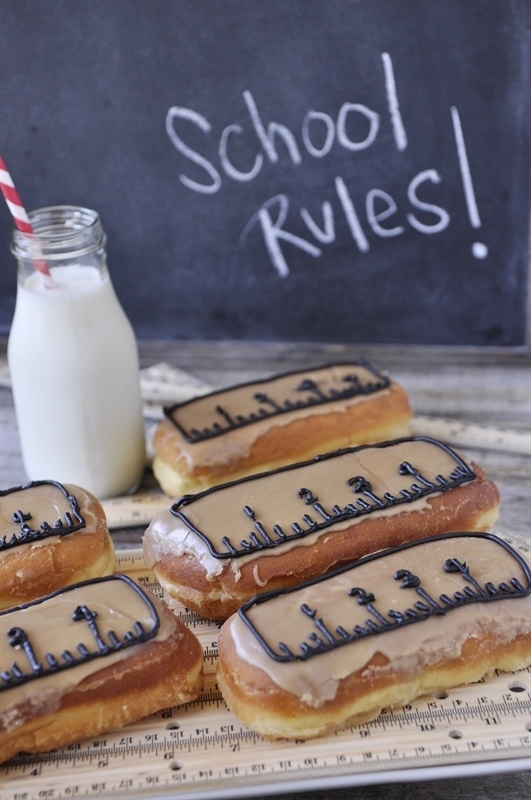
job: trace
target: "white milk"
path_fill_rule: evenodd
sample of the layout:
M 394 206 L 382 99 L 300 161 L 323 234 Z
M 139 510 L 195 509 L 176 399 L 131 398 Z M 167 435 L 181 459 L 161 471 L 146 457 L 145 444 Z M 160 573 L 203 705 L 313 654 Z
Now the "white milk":
M 98 267 L 71 265 L 50 268 L 55 286 L 46 288 L 41 274 L 34 271 L 18 287 L 15 313 L 8 344 L 8 357 L 24 465 L 29 479 L 50 479 L 78 484 L 101 498 L 122 494 L 133 490 L 140 481 L 145 463 L 145 439 L 140 395 L 137 346 L 132 328 L 117 298 L 106 269 L 103 278 Z

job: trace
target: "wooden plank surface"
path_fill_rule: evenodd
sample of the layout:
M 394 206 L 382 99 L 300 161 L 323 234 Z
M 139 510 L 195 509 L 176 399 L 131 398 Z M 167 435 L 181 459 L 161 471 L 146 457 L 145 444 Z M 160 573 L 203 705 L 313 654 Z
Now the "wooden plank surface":
M 408 391 L 418 424 L 428 417 L 438 422 L 450 423 L 465 430 L 484 428 L 486 433 L 460 449 L 480 463 L 499 486 L 502 498 L 500 517 L 494 531 L 520 546 L 530 546 L 529 521 L 531 517 L 531 458 L 526 444 L 531 428 L 530 364 L 527 354 L 423 349 L 304 345 L 212 342 L 142 342 L 140 348 L 142 367 L 165 363 L 192 373 L 207 384 L 216 387 L 264 376 L 286 369 L 364 356 L 380 368 L 388 370 Z M 265 796 L 270 793 L 285 799 L 310 800 L 382 799 L 401 800 L 411 797 L 452 800 L 472 792 L 479 798 L 504 798 L 518 800 L 529 794 L 531 787 L 529 773 L 522 768 L 522 763 L 508 760 L 502 767 L 508 774 L 502 774 L 488 762 L 477 764 L 475 774 L 462 777 L 457 766 L 451 778 L 439 773 L 418 774 L 425 780 L 414 781 L 406 771 L 407 782 L 393 774 L 389 785 L 379 773 L 365 775 L 362 786 L 334 783 L 323 789 L 318 782 L 293 784 L 295 790 L 279 795 L 274 784 L 250 787 L 247 796 Z M 25 481 L 19 449 L 11 393 L 7 387 L 0 390 L 0 487 L 5 488 Z M 127 527 L 112 532 L 118 548 L 139 546 L 143 527 Z M 492 445 L 494 435 L 508 431 L 524 444 L 522 453 L 510 449 L 511 436 L 507 449 Z M 148 469 L 142 488 L 144 494 L 158 494 L 158 489 Z M 155 421 L 146 420 L 148 436 Z M 5 343 L 0 343 L 0 356 L 5 355 Z M 527 698 L 531 682 L 527 674 Z

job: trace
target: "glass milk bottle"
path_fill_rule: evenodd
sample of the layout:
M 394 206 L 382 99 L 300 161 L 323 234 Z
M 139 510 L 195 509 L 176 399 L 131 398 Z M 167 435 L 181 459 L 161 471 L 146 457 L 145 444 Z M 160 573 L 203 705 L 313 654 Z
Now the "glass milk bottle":
M 33 235 L 14 229 L 11 249 L 18 261 L 18 280 L 16 306 L 8 344 L 8 356 L 15 408 L 24 466 L 30 480 L 50 479 L 77 484 L 101 498 L 132 492 L 140 483 L 145 463 L 145 439 L 140 392 L 137 346 L 132 328 L 117 298 L 107 269 L 105 245 L 106 237 L 97 212 L 72 205 L 37 209 L 29 214 Z M 48 266 L 52 279 L 34 268 L 40 259 Z

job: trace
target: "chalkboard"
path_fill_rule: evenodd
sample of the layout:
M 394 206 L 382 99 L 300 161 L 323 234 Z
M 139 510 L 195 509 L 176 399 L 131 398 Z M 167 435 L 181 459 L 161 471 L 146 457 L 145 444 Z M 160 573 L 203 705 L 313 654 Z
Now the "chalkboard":
M 139 337 L 495 346 L 518 347 L 526 344 L 529 221 L 530 7 L 529 0 L 1 0 L 1 87 L 2 154 L 28 209 L 67 202 L 98 209 L 108 236 L 109 264 L 115 287 Z M 8 333 L 15 299 L 15 262 L 9 251 L 11 220 L 2 205 L 0 235 L 2 275 L 1 332 Z

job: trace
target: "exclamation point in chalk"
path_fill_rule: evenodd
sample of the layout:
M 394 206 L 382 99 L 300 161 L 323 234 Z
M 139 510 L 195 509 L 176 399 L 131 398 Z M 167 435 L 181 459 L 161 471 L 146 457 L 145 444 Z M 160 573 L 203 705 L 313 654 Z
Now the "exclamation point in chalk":
M 475 197 L 474 189 L 464 139 L 459 113 L 455 107 L 451 107 L 452 119 L 462 180 L 463 187 L 470 223 L 473 228 L 477 229 L 481 228 L 481 221 Z M 485 259 L 488 254 L 488 248 L 483 242 L 474 242 L 472 246 L 472 253 L 475 258 L 480 259 Z

